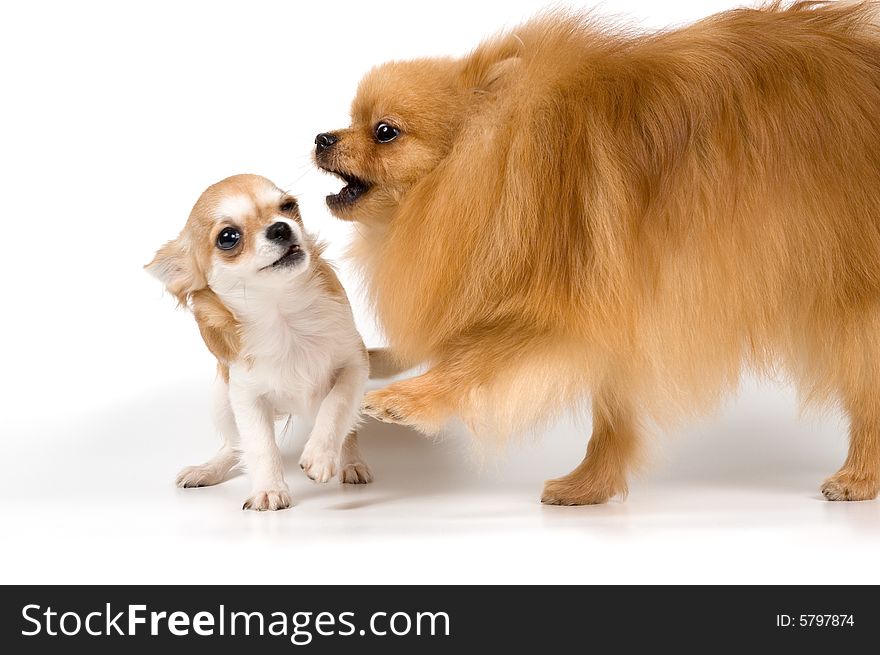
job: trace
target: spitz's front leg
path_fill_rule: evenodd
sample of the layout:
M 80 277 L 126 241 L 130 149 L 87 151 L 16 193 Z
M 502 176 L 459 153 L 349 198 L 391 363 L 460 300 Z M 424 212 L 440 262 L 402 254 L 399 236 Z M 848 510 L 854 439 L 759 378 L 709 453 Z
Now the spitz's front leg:
M 240 433 L 241 451 L 241 460 L 252 479 L 252 495 L 244 502 L 243 509 L 251 509 L 259 511 L 284 509 L 292 505 L 288 488 L 284 480 L 281 454 L 275 441 L 274 412 L 265 398 L 253 392 L 245 381 L 236 380 L 235 374 L 231 371 L 229 392 L 230 404 Z
M 530 331 L 513 325 L 497 326 L 477 326 L 462 334 L 441 352 L 436 353 L 429 369 L 420 375 L 391 384 L 384 388 L 366 393 L 363 405 L 363 413 L 382 422 L 406 425 L 429 435 L 437 433 L 452 415 L 466 413 L 471 410 L 471 392 L 492 381 L 499 371 L 498 362 L 507 362 L 519 357 L 530 349 Z
M 369 392 L 365 397 L 363 405 L 363 413 L 382 422 L 406 425 L 425 433 L 432 434 L 438 432 L 451 413 L 451 405 L 448 385 L 442 374 L 433 369 L 421 375 L 392 384 L 382 389 Z
M 416 365 L 415 363 L 405 363 L 389 348 L 372 348 L 368 350 L 369 364 L 369 379 L 384 379 L 396 376 L 402 373 Z

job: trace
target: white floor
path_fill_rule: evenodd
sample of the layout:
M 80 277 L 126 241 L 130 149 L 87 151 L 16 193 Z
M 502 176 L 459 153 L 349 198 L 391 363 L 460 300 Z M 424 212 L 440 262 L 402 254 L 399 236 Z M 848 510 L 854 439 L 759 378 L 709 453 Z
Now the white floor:
M 288 479 L 297 505 L 284 512 L 259 514 L 240 510 L 248 485 L 242 476 L 210 489 L 180 490 L 171 484 L 177 469 L 208 457 L 217 444 L 205 414 L 209 391 L 201 384 L 155 391 L 90 415 L 43 417 L 38 427 L 15 426 L 19 438 L 7 440 L 6 467 L 0 498 L 0 583 L 70 582 L 123 583 L 198 582 L 360 583 L 545 582 L 879 582 L 880 502 L 828 503 L 816 491 L 821 480 L 837 468 L 844 454 L 844 433 L 838 419 L 797 419 L 793 399 L 777 387 L 750 385 L 736 403 L 714 420 L 657 441 L 652 470 L 635 481 L 627 501 L 582 508 L 543 507 L 538 501 L 542 479 L 565 473 L 579 461 L 585 439 L 583 432 L 561 424 L 537 443 L 521 445 L 502 457 L 479 466 L 460 436 L 433 443 L 405 429 L 370 422 L 363 431 L 363 445 L 377 479 L 369 486 L 316 485 L 295 466 L 302 436 L 286 444 Z

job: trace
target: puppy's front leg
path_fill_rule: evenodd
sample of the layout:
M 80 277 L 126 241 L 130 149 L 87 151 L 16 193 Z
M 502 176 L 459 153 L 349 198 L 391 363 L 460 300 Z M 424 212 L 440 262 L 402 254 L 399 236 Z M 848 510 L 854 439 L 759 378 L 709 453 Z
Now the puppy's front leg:
M 371 471 L 361 455 L 358 445 L 358 434 L 356 430 L 352 430 L 345 438 L 342 444 L 339 457 L 339 478 L 341 482 L 349 484 L 365 484 L 373 481 L 373 477 Z
M 275 441 L 274 414 L 271 407 L 264 397 L 255 393 L 245 382 L 237 381 L 231 370 L 230 385 L 230 403 L 240 435 L 241 447 L 241 459 L 252 479 L 253 495 L 244 502 L 243 509 L 253 509 L 258 511 L 284 509 L 290 506 L 291 501 L 287 485 L 284 480 L 281 454 Z
M 343 438 L 350 434 L 354 435 L 354 429 L 359 417 L 359 409 L 368 373 L 365 359 L 350 363 L 340 370 L 329 393 L 321 403 L 313 429 L 302 454 L 300 465 L 309 477 L 318 482 L 328 482 L 337 472 Z M 347 456 L 342 463 L 343 467 L 355 466 L 360 469 L 352 479 L 352 471 L 339 470 L 342 481 L 371 481 L 372 475 L 357 453 L 355 437 L 353 435 L 344 455 L 355 455 L 354 459 Z

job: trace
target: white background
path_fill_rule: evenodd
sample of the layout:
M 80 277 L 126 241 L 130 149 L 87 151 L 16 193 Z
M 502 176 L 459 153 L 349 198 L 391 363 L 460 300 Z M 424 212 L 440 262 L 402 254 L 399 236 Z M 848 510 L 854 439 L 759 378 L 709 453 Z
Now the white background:
M 748 383 L 717 417 L 655 439 L 653 466 L 633 484 L 628 501 L 583 508 L 542 507 L 538 501 L 542 480 L 569 472 L 581 459 L 589 427 L 561 424 L 540 440 L 483 463 L 476 462 L 462 434 L 434 443 L 404 429 L 368 423 L 362 441 L 377 478 L 368 488 L 312 484 L 295 465 L 303 434 L 286 444 L 288 477 L 296 505 L 286 512 L 258 514 L 239 510 L 249 486 L 242 476 L 213 489 L 179 490 L 172 485 L 177 469 L 206 459 L 218 445 L 207 410 L 214 367 L 193 322 L 141 268 L 161 244 L 177 234 L 202 188 L 232 173 L 259 172 L 300 196 L 306 225 L 331 242 L 330 258 L 339 259 L 350 229 L 327 214 L 322 199 L 340 183 L 313 170 L 308 158 L 316 132 L 343 126 L 357 81 L 368 68 L 390 58 L 465 53 L 482 38 L 541 9 L 540 1 L 386 2 L 4 3 L 0 16 L 0 220 L 2 284 L 0 415 L 4 468 L 0 481 L 0 582 L 878 582 L 879 502 L 831 504 L 822 500 L 817 485 L 842 463 L 846 427 L 836 415 L 798 418 L 793 392 L 781 385 Z M 647 28 L 675 25 L 732 5 L 728 2 L 642 2 L 614 0 L 599 9 Z M 340 265 L 368 344 L 382 343 L 352 271 Z

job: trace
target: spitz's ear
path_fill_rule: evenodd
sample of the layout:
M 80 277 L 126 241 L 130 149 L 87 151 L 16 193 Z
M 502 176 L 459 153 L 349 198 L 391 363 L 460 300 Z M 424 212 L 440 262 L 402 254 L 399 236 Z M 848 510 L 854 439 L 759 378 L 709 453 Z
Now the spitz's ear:
M 159 249 L 151 262 L 144 267 L 148 272 L 163 282 L 169 292 L 173 294 L 181 304 L 186 304 L 190 294 L 206 286 L 206 282 L 199 272 L 193 256 L 179 238 L 167 243 Z
M 478 50 L 464 61 L 464 67 L 462 71 L 462 81 L 464 86 L 478 92 L 491 92 L 510 75 L 521 63 L 518 48 L 518 42 L 506 41 Z
M 516 56 L 512 56 L 501 60 L 488 67 L 477 84 L 477 88 L 483 91 L 491 91 L 509 75 L 513 72 L 516 67 L 520 64 L 520 58 Z

